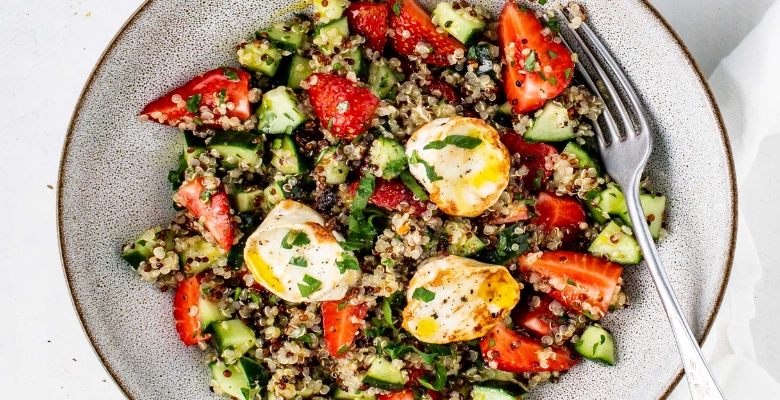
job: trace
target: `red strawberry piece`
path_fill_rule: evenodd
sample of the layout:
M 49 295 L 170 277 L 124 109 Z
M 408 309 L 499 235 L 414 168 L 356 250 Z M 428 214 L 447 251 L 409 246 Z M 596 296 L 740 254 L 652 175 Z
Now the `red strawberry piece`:
M 542 34 L 544 28 L 532 11 L 522 11 L 514 1 L 508 1 L 499 17 L 498 33 L 502 56 L 507 66 L 504 72 L 504 90 L 516 113 L 526 113 L 541 108 L 547 100 L 558 96 L 569 85 L 575 68 L 570 53 L 562 44 L 554 42 L 550 37 Z
M 377 395 L 377 400 L 414 400 L 414 392 L 410 389 L 405 389 L 402 391 L 393 393 L 392 391 L 388 394 L 381 394 Z
M 379 100 L 369 89 L 346 78 L 331 74 L 315 73 L 305 81 L 308 85 L 307 92 L 309 94 L 311 103 L 322 125 L 327 127 L 330 132 L 336 136 L 345 139 L 352 139 L 362 133 L 370 127 L 374 113 L 379 105 Z
M 389 13 L 387 4 L 365 3 L 352 3 L 345 13 L 348 19 L 351 32 L 358 34 L 366 38 L 366 47 L 381 53 L 386 43 Z
M 461 54 L 465 54 L 466 46 L 445 32 L 439 32 L 426 11 L 414 0 L 393 0 L 389 3 L 391 9 L 389 26 L 393 33 L 391 43 L 398 53 L 408 56 L 412 55 L 421 56 L 418 50 L 419 43 L 431 50 L 425 59 L 428 64 L 442 66 L 455 64 L 448 58 L 459 50 Z
M 354 305 L 349 303 L 349 297 L 340 301 L 325 301 L 321 304 L 323 320 L 323 328 L 325 339 L 326 347 L 331 356 L 338 358 L 345 356 L 346 349 L 350 347 L 359 330 L 361 325 L 358 321 L 362 321 L 366 316 L 368 309 L 367 304 L 362 304 Z
M 205 73 L 192 79 L 184 85 L 170 92 L 150 103 L 141 111 L 140 115 L 157 122 L 177 126 L 185 124 L 184 128 L 191 129 L 198 126 L 196 117 L 206 125 L 221 128 L 226 121 L 233 117 L 244 120 L 250 117 L 249 86 L 250 74 L 235 68 L 220 68 Z M 208 114 L 202 115 L 200 109 L 203 105 L 209 108 Z M 223 115 L 220 111 L 220 105 L 225 105 L 224 119 L 220 121 Z
M 460 103 L 460 98 L 452 86 L 442 81 L 438 80 L 432 80 L 428 86 L 428 90 L 436 97 L 438 97 L 444 100 L 449 103 Z
M 599 319 L 608 312 L 610 302 L 622 273 L 622 266 L 588 254 L 565 251 L 544 252 L 541 256 L 527 254 L 520 257 L 519 261 L 521 273 L 527 278 L 532 274 L 537 274 L 552 287 L 549 296 L 557 300 L 570 309 L 580 312 L 588 311 L 592 317 Z
M 231 209 L 229 203 L 228 197 L 223 187 L 221 186 L 213 190 L 206 190 L 203 184 L 203 178 L 197 178 L 184 185 L 182 185 L 177 193 L 177 202 L 187 208 L 189 212 L 199 220 L 203 217 L 203 225 L 210 232 L 214 239 L 225 251 L 229 251 L 233 243 L 235 227 L 235 223 L 230 213 Z
M 376 205 L 387 210 L 403 212 L 420 217 L 428 209 L 427 206 L 432 203 L 426 201 L 414 199 L 414 194 L 400 179 L 396 178 L 389 180 L 376 178 L 374 191 L 369 198 L 369 203 Z M 359 182 L 353 182 L 348 189 L 350 195 L 355 196 Z
M 176 329 L 182 341 L 186 345 L 193 345 L 209 339 L 209 335 L 204 335 L 201 331 L 202 329 L 199 314 L 191 315 L 190 311 L 193 307 L 197 307 L 199 302 L 200 290 L 200 278 L 196 276 L 183 280 L 179 285 L 174 295 L 173 310 Z
M 520 154 L 521 160 L 521 164 L 526 166 L 528 170 L 528 174 L 523 178 L 524 187 L 529 190 L 542 188 L 552 174 L 552 170 L 546 168 L 546 162 L 547 158 L 557 155 L 558 151 L 553 147 L 544 143 L 528 143 L 517 133 L 512 132 L 502 135 L 501 139 L 511 155 Z
M 567 233 L 573 233 L 579 231 L 579 225 L 586 221 L 586 216 L 585 211 L 581 203 L 574 198 L 567 195 L 561 196 L 545 191 L 541 191 L 538 195 L 534 209 L 538 217 L 531 222 L 538 226 L 542 226 L 547 230 L 558 228 Z
M 494 361 L 498 370 L 516 373 L 552 371 L 566 371 L 578 363 L 578 357 L 572 351 L 566 348 L 556 346 L 544 347 L 538 340 L 522 336 L 506 327 L 503 323 L 498 323 L 480 342 L 480 348 L 486 364 L 491 365 Z
M 551 335 L 561 325 L 563 316 L 557 316 L 550 310 L 550 306 L 554 299 L 542 293 L 533 293 L 526 301 L 522 301 L 518 307 L 512 312 L 512 318 L 516 326 L 520 326 L 525 328 L 532 333 L 541 336 Z M 534 297 L 538 297 L 540 301 L 536 307 L 532 307 L 531 302 Z

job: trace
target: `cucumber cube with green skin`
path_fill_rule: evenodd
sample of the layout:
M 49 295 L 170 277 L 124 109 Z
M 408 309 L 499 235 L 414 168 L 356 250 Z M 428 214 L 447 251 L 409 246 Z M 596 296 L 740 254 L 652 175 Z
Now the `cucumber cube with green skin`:
M 609 365 L 614 365 L 614 340 L 611 334 L 601 326 L 595 324 L 587 327 L 581 336 L 579 341 L 574 346 L 575 350 L 584 357 L 593 360 L 597 360 Z
M 326 24 L 337 19 L 341 18 L 344 12 L 349 5 L 348 0 L 313 0 L 315 21 L 319 23 Z
M 601 257 L 620 264 L 638 264 L 642 259 L 642 255 L 641 250 L 636 240 L 633 236 L 626 234 L 616 222 L 610 221 L 607 225 L 592 243 L 588 249 L 590 253 L 596 256 Z
M 600 194 L 599 208 L 611 215 L 619 218 L 628 226 L 633 227 L 628 212 L 623 193 L 617 185 L 611 184 Z M 654 239 L 659 239 L 665 210 L 665 204 L 666 200 L 665 196 L 656 196 L 648 194 L 641 194 L 640 200 L 646 220 L 649 224 L 649 228 L 651 235 Z
M 212 302 L 205 298 L 205 296 L 201 295 L 198 304 L 198 313 L 201 323 L 201 330 L 207 330 L 209 326 L 213 323 L 229 319 L 230 318 L 220 311 L 217 303 Z
M 500 60 L 494 60 L 491 50 L 491 45 L 487 43 L 480 43 L 469 47 L 467 54 L 467 59 L 470 61 L 474 61 L 478 64 L 474 71 L 477 75 L 482 75 L 486 74 L 494 78 L 495 78 L 496 74 L 494 70 L 494 65 Z
M 496 123 L 505 127 L 512 127 L 512 108 L 511 103 L 507 102 L 500 106 L 494 115 L 493 120 Z
M 310 63 L 311 60 L 295 53 L 292 57 L 286 58 L 283 64 L 280 68 L 279 79 L 280 85 L 288 87 L 292 89 L 301 89 L 301 82 L 309 77 L 313 72 Z
M 344 42 L 349 39 L 350 35 L 347 18 L 346 17 L 342 17 L 331 22 L 317 27 L 312 42 L 314 45 L 318 46 L 325 55 L 330 56 L 334 54 L 334 48 L 341 45 Z
M 373 143 L 369 151 L 370 155 L 370 164 L 374 166 L 381 171 L 381 177 L 385 179 L 391 179 L 397 176 L 406 168 L 407 164 L 404 147 L 397 141 L 380 135 Z
M 404 385 L 403 373 L 389 361 L 382 356 L 378 356 L 372 363 L 362 381 L 365 384 L 379 389 L 391 391 L 399 391 L 403 389 Z
M 524 135 L 525 140 L 531 142 L 557 142 L 570 140 L 575 138 L 575 134 L 568 117 L 568 112 L 566 108 L 559 105 L 550 100 L 537 115 L 532 126 L 528 129 Z
M 262 133 L 273 134 L 290 134 L 301 124 L 309 120 L 308 116 L 301 112 L 298 108 L 299 101 L 292 89 L 282 86 L 280 86 L 263 94 L 261 105 L 257 111 L 258 121 L 258 131 Z
M 208 147 L 217 151 L 222 158 L 220 163 L 227 168 L 233 168 L 240 164 L 249 165 L 251 170 L 253 170 L 262 164 L 263 146 L 262 138 L 252 133 L 243 131 L 217 131 L 212 137 L 208 145 Z
M 261 208 L 264 196 L 263 194 L 263 190 L 260 189 L 252 191 L 241 191 L 237 193 L 230 194 L 229 196 L 232 207 L 238 212 L 249 212 Z
M 341 54 L 344 60 L 349 66 L 349 67 L 357 76 L 363 78 L 366 74 L 366 63 L 362 48 L 359 46 L 353 46 L 348 50 L 342 53 Z M 350 65 L 348 60 L 353 60 Z
M 324 183 L 333 185 L 345 183 L 349 170 L 346 160 L 346 156 L 342 152 L 339 157 L 341 159 L 336 159 L 337 154 L 339 154 L 339 147 L 332 146 L 323 150 L 317 158 L 317 168 L 315 168 L 315 172 L 324 178 Z
M 432 22 L 436 25 L 442 28 L 464 44 L 470 44 L 478 38 L 487 25 L 485 19 L 474 16 L 464 9 L 455 10 L 452 4 L 447 2 L 440 2 L 434 10 L 432 14 Z
M 272 140 L 271 151 L 273 155 L 271 163 L 276 169 L 285 174 L 300 174 L 306 172 L 306 167 L 302 157 L 299 152 L 292 137 L 288 135 L 283 135 Z
M 276 74 L 282 60 L 283 54 L 271 41 L 255 40 L 239 45 L 237 51 L 237 55 L 239 63 L 246 68 L 252 71 L 262 73 L 267 76 L 272 77 Z
M 308 30 L 301 25 L 290 22 L 279 22 L 268 28 L 263 29 L 256 31 L 256 38 L 262 40 L 269 40 L 280 50 L 295 53 L 303 46 L 307 38 Z
M 373 94 L 382 99 L 392 98 L 397 90 L 397 86 L 400 80 L 395 71 L 383 60 L 373 62 L 369 68 L 368 85 Z
M 510 400 L 525 399 L 527 392 L 523 387 L 516 383 L 498 380 L 490 380 L 477 383 L 473 388 L 471 394 L 473 400 Z
M 194 236 L 181 239 L 179 243 L 182 249 L 179 256 L 179 260 L 185 272 L 192 276 L 196 275 L 213 266 L 218 259 L 226 256 L 225 252 L 218 246 L 207 241 L 202 236 Z
M 184 131 L 183 133 L 185 141 L 184 157 L 186 161 L 188 166 L 190 161 L 197 158 L 206 150 L 206 146 L 205 139 L 199 137 L 194 135 L 192 131 Z
M 161 242 L 165 251 L 171 251 L 174 247 L 174 235 L 172 229 L 164 229 L 160 227 L 155 227 L 145 232 L 137 240 L 123 248 L 121 257 L 130 264 L 133 269 L 137 269 L 141 263 L 147 261 L 147 259 L 153 255 L 154 248 Z
M 640 200 L 646 220 L 648 222 L 651 235 L 654 239 L 658 239 L 660 236 L 665 212 L 666 200 L 666 196 L 656 196 L 649 194 L 640 194 Z
M 566 154 L 573 155 L 577 159 L 579 167 L 588 169 L 592 168 L 597 171 L 597 176 L 601 176 L 601 167 L 600 165 L 593 156 L 574 141 L 572 141 L 567 143 L 562 152 Z
M 486 244 L 480 240 L 464 222 L 449 220 L 443 224 L 442 232 L 449 236 L 449 241 L 448 252 L 453 255 L 468 257 L 477 253 L 485 248 Z
M 237 319 L 215 322 L 210 325 L 208 330 L 212 335 L 213 341 L 218 354 L 222 357 L 229 363 L 233 363 L 247 351 L 255 345 L 256 339 L 253 330 L 245 325 L 241 320 Z
M 284 181 L 274 181 L 264 190 L 263 194 L 269 209 L 280 202 L 282 200 L 290 197 L 290 193 L 284 190 L 283 187 L 285 183 Z
M 587 193 L 584 203 L 586 207 L 588 214 L 598 223 L 603 225 L 608 221 L 609 215 L 600 208 L 599 205 L 601 201 L 600 192 L 596 190 L 592 190 Z
M 225 393 L 238 399 L 253 400 L 263 387 L 267 385 L 269 379 L 267 371 L 262 365 L 247 357 L 241 357 L 234 365 L 227 365 L 221 362 L 210 363 L 210 367 L 215 387 Z
M 358 390 L 357 393 L 350 393 L 344 390 L 339 387 L 338 386 L 334 392 L 333 391 L 332 399 L 337 400 L 376 400 L 377 396 L 375 395 L 368 395 Z

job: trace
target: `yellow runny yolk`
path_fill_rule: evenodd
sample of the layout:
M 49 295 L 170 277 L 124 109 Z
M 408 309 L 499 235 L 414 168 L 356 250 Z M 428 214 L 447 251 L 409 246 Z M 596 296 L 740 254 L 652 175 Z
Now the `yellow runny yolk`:
M 284 287 L 277 277 L 273 273 L 271 267 L 264 261 L 256 249 L 252 248 L 247 251 L 247 265 L 254 277 L 258 282 L 262 282 L 266 284 L 275 291 L 282 292 L 284 291 Z
M 417 334 L 421 337 L 430 337 L 434 335 L 438 329 L 438 324 L 433 317 L 425 317 L 420 320 L 417 325 Z

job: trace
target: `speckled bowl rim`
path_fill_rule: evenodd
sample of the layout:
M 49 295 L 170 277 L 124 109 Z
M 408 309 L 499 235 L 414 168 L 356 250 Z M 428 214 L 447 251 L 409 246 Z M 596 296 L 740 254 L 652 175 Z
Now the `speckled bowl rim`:
M 157 0 L 145 0 L 133 13 L 113 37 L 101 55 L 89 75 L 82 90 L 69 123 L 61 155 L 57 182 L 56 201 L 57 213 L 56 224 L 60 258 L 72 303 L 79 318 L 79 322 L 101 364 L 114 382 L 128 399 L 134 400 L 120 378 L 109 365 L 104 354 L 95 344 L 91 330 L 84 321 L 79 300 L 73 289 L 70 270 L 65 258 L 65 245 L 63 239 L 63 206 L 62 197 L 64 162 L 70 146 L 74 126 L 81 109 L 85 94 L 91 85 L 97 71 L 105 61 L 106 56 L 114 47 L 119 39 L 124 35 L 126 28 L 132 24 L 144 9 Z M 698 341 L 701 346 L 708 336 L 720 308 L 727 288 L 735 253 L 738 218 L 738 206 L 736 176 L 732 151 L 723 119 L 711 89 L 701 69 L 680 37 L 666 20 L 648 0 L 639 0 L 665 27 L 669 31 L 684 54 L 687 61 L 695 70 L 699 83 L 705 90 L 712 112 L 717 118 L 717 122 L 728 161 L 728 177 L 732 199 L 731 227 L 727 263 L 723 273 L 721 287 L 712 313 L 709 317 L 702 336 Z M 676 377 L 669 385 L 659 400 L 666 399 L 684 376 L 682 366 Z

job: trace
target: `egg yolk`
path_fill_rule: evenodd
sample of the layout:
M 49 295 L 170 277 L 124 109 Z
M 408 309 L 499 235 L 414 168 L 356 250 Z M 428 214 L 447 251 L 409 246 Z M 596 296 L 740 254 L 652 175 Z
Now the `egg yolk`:
M 483 282 L 478 291 L 478 296 L 484 300 L 502 309 L 513 307 L 518 296 L 512 285 L 508 284 L 509 282 L 502 280 L 495 282 L 487 281 Z
M 284 290 L 283 286 L 279 279 L 274 275 L 271 268 L 262 258 L 256 249 L 252 248 L 247 251 L 247 265 L 254 277 L 258 282 L 262 282 L 266 284 L 275 291 L 279 292 L 283 292 Z
M 420 320 L 417 325 L 417 332 L 420 337 L 430 337 L 434 335 L 438 329 L 438 324 L 434 318 L 430 317 L 425 317 Z

